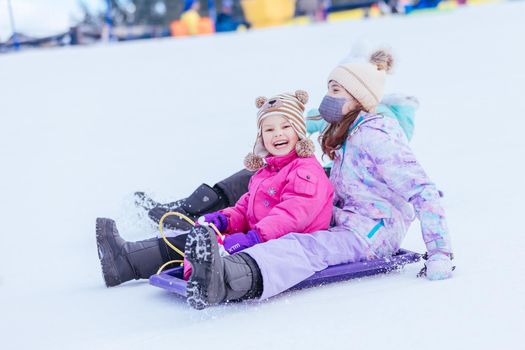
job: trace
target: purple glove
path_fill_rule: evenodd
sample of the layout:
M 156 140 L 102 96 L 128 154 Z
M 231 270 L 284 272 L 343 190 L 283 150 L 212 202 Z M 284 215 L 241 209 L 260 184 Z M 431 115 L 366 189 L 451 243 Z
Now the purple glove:
M 227 235 L 224 239 L 224 248 L 229 254 L 233 254 L 255 245 L 262 242 L 262 240 L 259 235 L 255 230 L 249 230 L 246 234 L 242 233 L 238 233 Z
M 228 220 L 227 216 L 219 212 L 215 212 L 213 213 L 207 214 L 202 217 L 204 217 L 204 221 L 208 223 L 213 223 L 217 228 L 220 232 L 221 232 L 225 231 L 228 227 Z

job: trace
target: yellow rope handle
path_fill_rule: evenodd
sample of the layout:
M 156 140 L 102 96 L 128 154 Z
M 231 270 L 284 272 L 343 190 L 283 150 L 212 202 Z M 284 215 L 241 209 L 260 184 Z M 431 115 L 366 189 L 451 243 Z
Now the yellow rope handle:
M 165 267 L 173 263 L 181 263 L 180 267 L 181 266 L 183 266 L 183 260 L 171 260 L 161 266 L 158 270 L 156 274 L 158 275 L 162 272 Z
M 166 245 L 173 249 L 176 252 L 184 258 L 184 253 L 168 241 L 164 233 L 163 227 L 164 227 L 163 223 L 165 219 L 170 216 L 178 216 L 188 222 L 194 226 L 195 224 L 191 219 L 184 215 L 180 213 L 176 212 L 166 212 L 161 218 L 159 222 L 159 230 L 162 238 Z M 183 266 L 183 260 L 171 260 L 164 264 L 158 269 L 157 274 L 158 276 L 162 272 L 165 267 L 173 263 L 181 263 L 180 267 Z
M 180 255 L 184 258 L 184 252 L 183 252 L 168 241 L 164 233 L 163 228 L 164 227 L 163 223 L 165 219 L 170 216 L 177 216 L 181 218 L 189 223 L 193 226 L 195 226 L 195 222 L 183 214 L 178 212 L 166 212 L 161 218 L 159 222 L 159 230 L 163 240 L 167 246 L 171 248 Z M 164 268 L 168 265 L 174 263 L 181 263 L 180 267 L 183 266 L 183 260 L 171 260 L 160 267 L 157 272 L 157 275 L 161 273 Z M 209 226 L 210 225 L 221 239 L 223 239 L 223 236 L 214 224 L 210 222 Z
M 221 239 L 222 241 L 224 240 L 224 236 L 213 223 L 209 223 L 209 227 L 210 225 Z
M 162 237 L 165 243 L 176 252 L 183 257 L 184 257 L 184 253 L 168 241 L 163 231 L 163 223 L 165 219 L 166 218 L 170 216 L 177 216 L 183 219 L 189 223 L 193 226 L 195 226 L 195 222 L 183 214 L 176 212 L 166 212 L 161 218 L 159 222 L 159 229 Z

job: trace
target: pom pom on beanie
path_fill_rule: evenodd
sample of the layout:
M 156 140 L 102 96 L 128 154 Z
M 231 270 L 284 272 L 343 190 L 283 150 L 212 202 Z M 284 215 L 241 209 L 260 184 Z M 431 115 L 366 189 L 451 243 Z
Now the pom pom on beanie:
M 393 67 L 394 61 L 393 55 L 388 51 L 383 49 L 380 49 L 373 52 L 370 57 L 370 62 L 375 65 L 376 65 L 378 70 L 383 70 L 387 73 L 391 72 Z
M 303 90 L 297 90 L 295 93 L 295 95 L 300 102 L 304 104 L 305 104 L 308 102 L 309 98 L 309 96 L 307 92 Z
M 314 155 L 315 149 L 315 145 L 310 139 L 306 138 L 299 140 L 296 144 L 295 149 L 298 156 L 302 158 L 310 157 L 310 156 Z
M 257 96 L 255 103 L 257 108 L 261 108 L 268 100 L 266 97 L 260 96 L 258 98 Z
M 245 157 L 244 161 L 244 165 L 247 170 L 252 171 L 256 171 L 265 166 L 264 161 L 261 157 L 254 154 L 255 153 L 250 153 Z

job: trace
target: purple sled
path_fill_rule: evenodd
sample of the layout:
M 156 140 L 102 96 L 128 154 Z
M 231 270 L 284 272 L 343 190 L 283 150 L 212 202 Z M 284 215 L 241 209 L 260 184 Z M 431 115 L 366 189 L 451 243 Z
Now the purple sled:
M 367 261 L 330 266 L 324 270 L 318 272 L 307 279 L 290 288 L 289 290 L 296 290 L 331 283 L 373 275 L 384 273 L 400 269 L 405 265 L 410 263 L 414 263 L 420 260 L 422 255 L 408 250 L 400 249 L 396 254 L 388 258 L 383 258 Z M 182 279 L 183 271 L 183 267 L 177 267 L 160 273 L 149 278 L 149 283 L 154 286 L 162 288 L 170 292 L 186 297 L 186 281 Z

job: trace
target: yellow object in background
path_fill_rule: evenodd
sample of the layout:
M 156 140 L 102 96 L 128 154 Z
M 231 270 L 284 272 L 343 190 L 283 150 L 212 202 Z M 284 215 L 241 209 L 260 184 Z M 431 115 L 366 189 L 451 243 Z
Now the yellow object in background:
M 170 23 L 170 27 L 171 35 L 179 37 L 183 36 L 196 35 L 200 35 L 213 34 L 215 31 L 214 25 L 212 21 L 209 17 L 199 17 L 196 22 L 191 22 L 192 27 L 190 33 L 190 28 L 187 23 L 181 20 L 176 20 Z
M 246 19 L 254 28 L 258 28 L 274 26 L 283 24 L 294 16 L 295 12 L 295 0 L 242 0 L 241 3 Z
M 454 1 L 442 1 L 438 4 L 437 8 L 440 10 L 449 10 L 454 9 L 458 7 L 457 3 Z
M 182 14 L 180 20 L 185 26 L 189 35 L 195 35 L 199 33 L 199 27 L 200 17 L 199 12 L 193 9 L 190 9 Z
M 380 11 L 379 7 L 375 4 L 369 8 L 369 11 L 368 16 L 372 18 L 374 18 L 382 16 L 381 9 Z
M 468 0 L 467 3 L 469 5 L 478 5 L 485 4 L 496 3 L 500 3 L 504 1 L 502 0 Z
M 357 9 L 355 9 L 330 13 L 329 13 L 327 17 L 327 21 L 332 22 L 351 20 L 361 19 L 365 17 L 365 10 L 361 8 Z
M 309 24 L 312 22 L 310 18 L 306 16 L 298 16 L 288 20 L 283 24 L 286 25 L 304 25 Z

